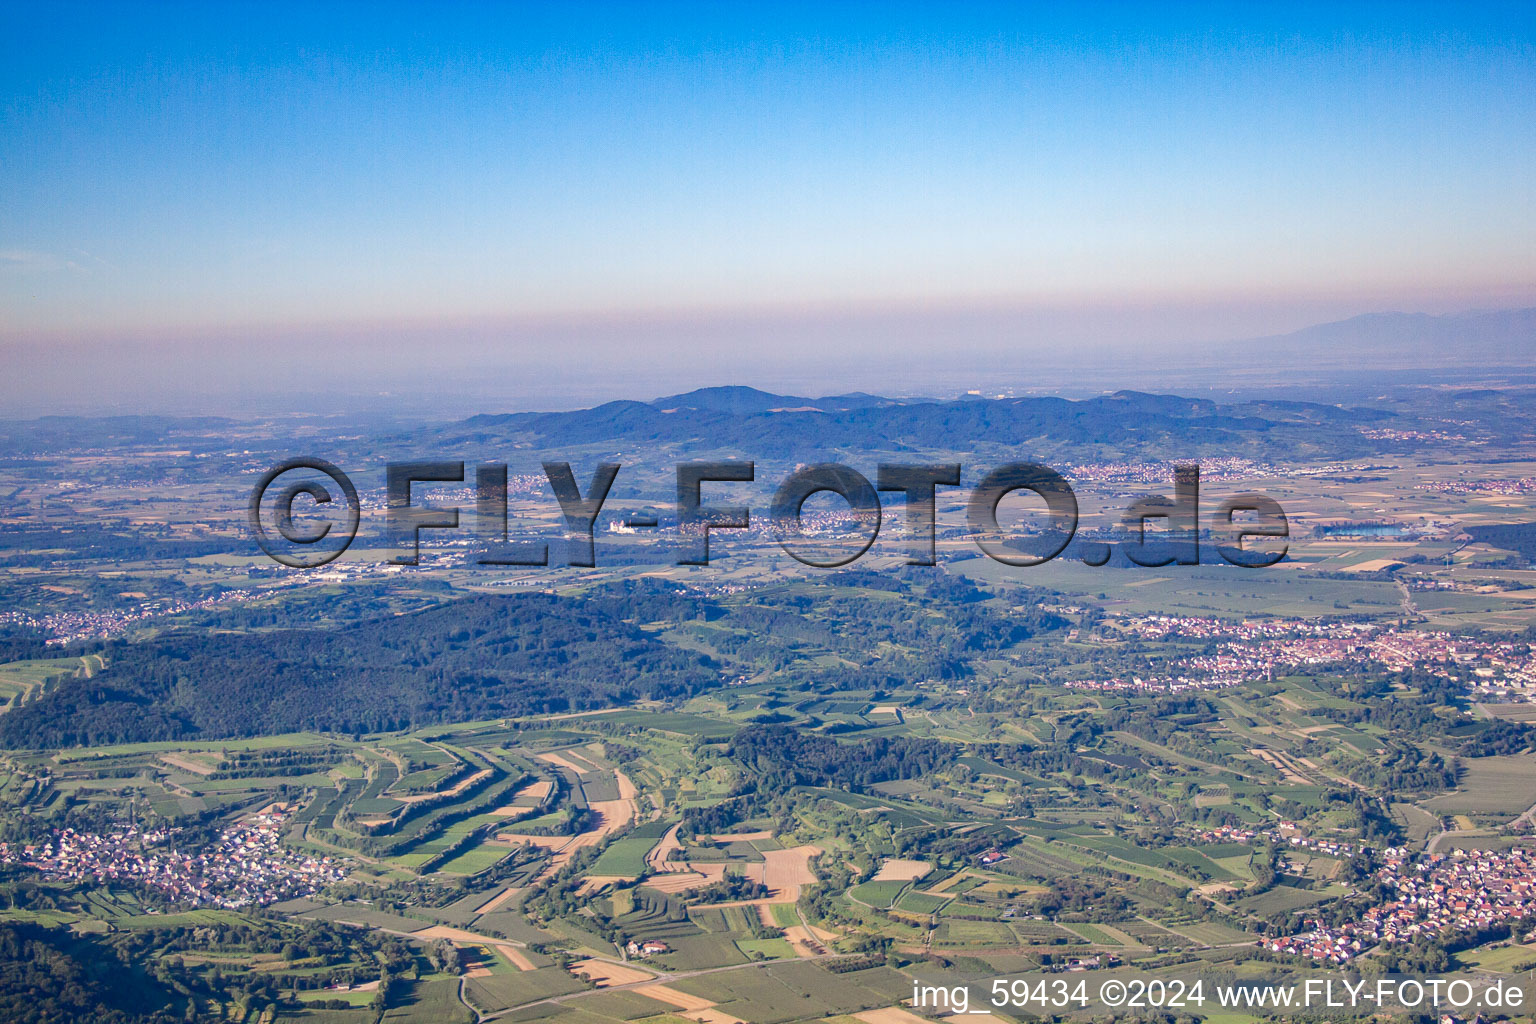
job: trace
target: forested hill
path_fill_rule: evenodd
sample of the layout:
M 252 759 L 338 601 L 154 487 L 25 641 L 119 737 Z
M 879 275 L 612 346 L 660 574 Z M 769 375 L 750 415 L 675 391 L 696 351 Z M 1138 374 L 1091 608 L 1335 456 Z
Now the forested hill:
M 833 786 L 857 790 L 879 782 L 924 777 L 953 760 L 958 751 L 952 744 L 927 738 L 899 737 L 878 737 L 845 745 L 828 736 L 812 734 L 787 725 L 758 725 L 743 729 L 731 739 L 727 753 L 755 770 L 758 788 L 769 792 L 795 785 Z
M 676 697 L 719 685 L 722 670 L 708 657 L 672 646 L 634 624 L 671 616 L 708 614 L 697 599 L 644 586 L 582 598 L 536 594 L 473 597 L 406 616 L 390 616 L 339 629 L 293 629 L 245 634 L 213 633 L 168 635 L 142 644 L 118 644 L 109 650 L 109 668 L 94 677 L 64 681 L 37 700 L 0 716 L 0 744 L 8 748 L 45 747 L 198 737 L 209 738 L 269 734 L 298 730 L 375 731 L 446 721 L 603 707 L 639 699 Z
M 1225 406 L 1208 400 L 1127 391 L 1079 401 L 1050 397 L 901 401 L 860 394 L 814 399 L 735 387 L 707 389 L 648 402 L 619 401 L 580 411 L 477 416 L 441 429 L 441 442 L 449 446 L 519 438 L 549 447 L 595 443 L 634 445 L 694 445 L 707 440 L 707 447 L 750 449 L 756 457 L 782 456 L 811 450 L 932 448 L 971 451 L 980 443 L 1015 446 L 1044 441 L 1059 445 L 1105 445 L 1150 452 L 1165 444 L 1187 452 L 1193 446 L 1223 446 L 1225 454 L 1243 454 L 1249 446 L 1262 445 L 1269 455 L 1294 449 L 1364 452 L 1373 448 L 1358 428 L 1396 418 L 1391 412 L 1300 402 L 1252 402 Z
M 0 923 L 0 1019 L 10 1024 L 167 1024 L 192 1018 L 170 1009 L 182 1001 L 169 985 L 118 959 L 91 939 L 29 922 Z
M 1069 622 L 1032 603 L 1008 608 L 973 583 L 933 569 L 888 572 L 845 571 L 713 597 L 654 579 L 619 582 L 577 594 L 530 593 L 463 598 L 409 614 L 364 618 L 330 628 L 287 628 L 293 617 L 262 618 L 252 606 L 233 609 L 198 630 L 105 647 L 106 671 L 50 685 L 42 695 L 0 716 L 2 748 L 48 748 L 134 741 L 267 735 L 306 729 L 345 733 L 385 731 L 440 723 L 610 707 L 642 700 L 683 698 L 771 668 L 787 687 L 805 690 L 877 689 L 973 675 L 976 663 Z

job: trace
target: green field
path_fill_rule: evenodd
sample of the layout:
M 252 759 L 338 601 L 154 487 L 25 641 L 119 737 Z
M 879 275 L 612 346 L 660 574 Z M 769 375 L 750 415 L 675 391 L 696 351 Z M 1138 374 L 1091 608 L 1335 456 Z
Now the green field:
M 498 843 L 487 839 L 457 854 L 440 865 L 437 870 L 449 874 L 472 875 L 477 874 L 490 868 L 508 856 L 513 851 L 504 843 Z
M 737 947 L 750 958 L 781 959 L 793 958 L 796 954 L 794 948 L 786 939 L 741 939 L 736 941 Z
M 877 908 L 889 907 L 910 883 L 889 880 L 866 882 L 851 889 L 848 894 L 855 900 Z
M 1458 791 L 1426 801 L 1421 806 L 1435 814 L 1456 813 L 1495 813 L 1517 815 L 1536 803 L 1536 755 L 1525 754 L 1500 757 L 1488 757 L 1465 760 L 1463 776 L 1458 780 Z
M 645 871 L 645 855 L 656 843 L 655 838 L 637 837 L 627 837 L 615 841 L 605 848 L 591 869 L 593 874 L 626 877 L 637 877 Z

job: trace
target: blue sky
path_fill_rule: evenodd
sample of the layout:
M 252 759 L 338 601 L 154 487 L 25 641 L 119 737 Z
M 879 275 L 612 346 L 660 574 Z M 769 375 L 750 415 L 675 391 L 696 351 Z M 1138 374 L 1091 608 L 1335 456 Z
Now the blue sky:
M 1011 6 L 438 6 L 8 5 L 0 16 L 0 340 L 142 338 L 389 329 L 692 317 L 857 315 L 860 311 L 1156 309 L 1166 330 L 1265 332 L 1370 309 L 1453 309 L 1531 304 L 1536 294 L 1536 8 L 1384 5 L 1043 8 Z

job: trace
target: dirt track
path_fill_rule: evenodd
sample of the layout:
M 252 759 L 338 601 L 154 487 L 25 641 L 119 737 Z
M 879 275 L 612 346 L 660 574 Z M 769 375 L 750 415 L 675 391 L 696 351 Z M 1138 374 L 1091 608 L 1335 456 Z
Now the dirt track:
M 423 939 L 445 939 L 456 944 L 481 946 L 492 949 L 521 971 L 531 971 L 536 969 L 525 953 L 505 940 L 482 935 L 461 929 L 444 926 L 433 926 L 411 933 L 414 938 Z
M 789 849 L 765 851 L 763 865 L 749 865 L 748 876 L 763 883 L 771 892 L 764 902 L 771 903 L 794 903 L 798 901 L 803 886 L 814 883 L 816 878 L 809 865 L 811 859 L 823 851 L 812 844 Z
M 539 759 L 551 764 L 568 769 L 579 776 L 592 773 L 590 768 L 584 768 L 568 759 L 560 753 L 544 753 L 537 755 Z
M 599 959 L 592 958 L 571 963 L 567 969 L 573 973 L 586 977 L 600 988 L 631 984 L 652 979 L 656 976 L 649 972 Z
M 714 1009 L 715 1003 L 705 999 L 662 984 L 637 987 L 633 991 L 678 1008 L 678 1014 L 706 1024 L 746 1024 L 742 1019 L 719 1010 Z
M 502 833 L 495 839 L 513 845 L 536 845 L 553 851 L 551 862 L 535 881 L 540 882 L 552 876 L 579 850 L 596 844 L 625 827 L 638 816 L 636 787 L 620 770 L 614 770 L 620 800 L 592 802 L 589 806 L 598 819 L 594 828 L 574 836 L 520 836 L 514 833 Z
M 681 852 L 682 846 L 677 837 L 680 825 L 674 825 L 658 842 L 654 848 L 647 853 L 645 860 L 648 867 L 654 872 L 660 873 L 686 870 L 686 864 L 672 860 L 672 854 Z
M 490 769 L 482 769 L 462 780 L 449 789 L 429 793 L 406 795 L 397 795 L 386 792 L 385 796 L 389 799 L 408 804 L 443 797 L 449 797 L 456 796 L 470 786 L 491 774 Z
M 475 916 L 491 913 L 513 898 L 522 891 L 521 887 L 508 887 L 479 906 L 474 912 Z
M 903 859 L 886 859 L 873 877 L 872 881 L 885 881 L 889 880 L 912 881 L 925 877 L 932 869 L 929 862 Z
M 723 880 L 726 867 L 725 863 L 701 863 L 693 865 L 687 870 L 671 872 L 650 877 L 645 882 L 646 886 L 665 893 L 675 893 L 689 891 L 711 885 Z

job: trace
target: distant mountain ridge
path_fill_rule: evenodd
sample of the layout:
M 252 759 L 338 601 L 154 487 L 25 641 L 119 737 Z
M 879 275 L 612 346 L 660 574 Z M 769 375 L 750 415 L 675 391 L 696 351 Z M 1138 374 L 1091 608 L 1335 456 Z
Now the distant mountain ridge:
M 980 442 L 1039 452 L 1058 446 L 1106 446 L 1126 452 L 1164 444 L 1183 450 L 1224 448 L 1228 454 L 1266 444 L 1276 450 L 1328 440 L 1359 446 L 1359 427 L 1392 417 L 1390 412 L 1302 402 L 1248 402 L 1224 405 L 1208 399 L 1124 391 L 1077 401 L 1053 397 L 930 399 L 898 400 L 863 394 L 813 398 L 779 395 L 743 387 L 704 388 L 647 402 L 619 401 L 570 412 L 479 415 L 443 428 L 441 436 L 449 445 L 493 443 L 513 438 L 541 446 L 612 444 L 633 449 L 676 445 L 699 449 L 739 449 L 760 456 L 802 456 L 839 449 L 884 450 L 971 450 Z
M 1536 307 L 1510 310 L 1476 311 L 1444 315 L 1396 312 L 1365 314 L 1340 321 L 1318 324 L 1289 333 L 1256 338 L 1233 346 L 1238 363 L 1267 365 L 1304 360 L 1310 365 L 1359 367 L 1375 364 L 1387 370 L 1475 364 L 1491 367 L 1530 367 L 1536 364 Z
M 817 397 L 740 386 L 705 387 L 649 400 L 621 399 L 586 408 L 473 415 L 465 419 L 411 423 L 384 417 L 346 446 L 328 449 L 338 458 L 347 446 L 369 452 L 535 447 L 552 452 L 591 444 L 631 459 L 650 451 L 671 458 L 691 451 L 820 460 L 835 452 L 973 452 L 1005 448 L 1043 458 L 1175 457 L 1241 455 L 1259 458 L 1345 457 L 1398 450 L 1407 442 L 1459 437 L 1522 442 L 1536 434 L 1536 307 L 1438 316 L 1419 313 L 1374 313 L 1248 341 L 1145 351 L 1169 381 L 1125 363 L 1118 379 L 1143 379 L 1162 391 L 1122 390 L 1073 400 L 1039 392 L 1023 397 L 996 397 L 996 392 L 1022 381 L 1038 386 L 1024 371 L 998 366 L 990 371 L 989 396 L 896 397 L 853 391 Z M 29 457 L 67 447 L 160 444 L 173 449 L 206 446 L 217 434 L 243 430 L 242 421 L 212 417 L 134 416 L 94 417 L 51 416 L 0 422 L 0 457 Z M 242 433 L 240 446 L 254 450 L 289 447 L 286 423 Z M 1284 400 L 1274 386 L 1298 379 L 1327 391 L 1328 380 L 1349 382 L 1333 391 L 1344 403 L 1300 400 L 1309 394 L 1295 387 Z M 1179 396 L 1181 373 L 1216 399 Z M 1220 366 L 1220 376 L 1245 387 L 1217 389 L 1203 367 Z M 1385 371 L 1404 370 L 1391 395 L 1385 394 Z
M 808 411 L 835 412 L 907 404 L 900 400 L 862 393 L 855 393 L 817 398 L 778 395 L 751 387 L 738 385 L 700 388 L 687 393 L 658 399 L 648 404 L 669 413 L 683 410 L 717 412 L 739 415 L 786 411 Z

